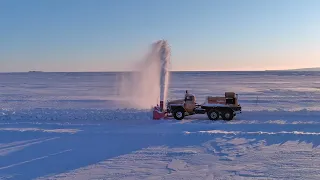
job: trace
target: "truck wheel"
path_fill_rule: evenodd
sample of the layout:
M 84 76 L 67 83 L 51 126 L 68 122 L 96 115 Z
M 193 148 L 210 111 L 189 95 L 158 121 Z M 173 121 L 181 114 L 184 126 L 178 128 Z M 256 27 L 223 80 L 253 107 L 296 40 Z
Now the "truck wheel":
M 233 111 L 231 110 L 224 110 L 222 113 L 222 119 L 225 120 L 229 121 L 233 119 L 234 117 Z
M 219 118 L 219 112 L 217 110 L 211 109 L 213 110 L 209 110 L 207 113 L 209 119 L 212 120 L 218 120 Z
M 181 120 L 185 117 L 185 113 L 183 109 L 178 109 L 174 111 L 173 115 L 176 120 Z

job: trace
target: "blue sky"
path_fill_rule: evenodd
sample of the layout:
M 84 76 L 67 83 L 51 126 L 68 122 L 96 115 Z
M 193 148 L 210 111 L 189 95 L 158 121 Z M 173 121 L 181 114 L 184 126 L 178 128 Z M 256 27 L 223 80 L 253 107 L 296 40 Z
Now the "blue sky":
M 0 0 L 0 72 L 39 70 L 48 71 L 111 71 L 126 70 L 144 56 L 150 44 L 159 39 L 167 39 L 171 46 L 172 54 L 171 60 L 173 70 L 254 70 L 320 67 L 320 1 L 314 0 L 264 0 L 260 1 L 254 0 L 164 0 L 160 1 L 150 0 L 96 0 L 92 1 L 76 0 Z

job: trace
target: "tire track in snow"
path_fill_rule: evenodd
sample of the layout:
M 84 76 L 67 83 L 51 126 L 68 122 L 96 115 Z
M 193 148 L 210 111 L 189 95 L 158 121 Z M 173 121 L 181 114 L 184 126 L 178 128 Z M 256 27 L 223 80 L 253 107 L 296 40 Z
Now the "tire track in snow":
M 51 157 L 52 156 L 58 155 L 64 153 L 71 151 L 72 151 L 72 149 L 68 149 L 68 150 L 61 151 L 56 153 L 54 153 L 44 156 L 40 157 L 25 161 L 17 163 L 2 167 L 0 167 L 0 170 L 6 169 L 20 165 L 28 163 L 39 160 Z
M 256 135 L 263 134 L 271 135 L 282 134 L 287 134 L 304 135 L 320 135 L 320 132 L 312 132 L 294 131 L 289 131 L 271 132 L 266 132 L 262 131 L 250 132 L 236 131 L 232 131 L 214 130 L 210 130 L 206 131 L 195 131 L 197 132 L 184 131 L 184 134 L 192 134 L 199 133 L 216 134 L 230 134 L 237 135 L 241 134 L 245 135 L 252 134 L 258 134 Z
M 22 132 L 29 131 L 40 131 L 44 132 L 61 133 L 69 133 L 73 134 L 78 132 L 82 130 L 76 129 L 48 129 L 32 128 L 0 128 L 0 131 L 18 131 Z
M 32 145 L 39 144 L 48 141 L 54 140 L 59 138 L 61 137 L 55 137 L 51 138 L 42 138 L 36 139 L 25 141 L 21 141 L 5 144 L 0 145 L 0 156 L 5 156 L 13 152 L 15 152 L 23 149 Z
M 37 138 L 39 139 L 34 139 L 23 141 L 17 141 L 10 143 L 0 143 L 0 149 L 1 149 L 17 145 L 24 144 L 31 142 L 37 141 L 43 139 L 47 139 L 45 138 Z

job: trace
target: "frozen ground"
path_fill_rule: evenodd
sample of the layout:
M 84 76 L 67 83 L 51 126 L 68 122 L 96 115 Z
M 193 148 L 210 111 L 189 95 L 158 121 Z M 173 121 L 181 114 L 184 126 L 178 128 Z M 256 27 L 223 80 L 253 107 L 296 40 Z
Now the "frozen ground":
M 187 117 L 184 121 L 171 120 L 153 121 L 149 110 L 138 110 L 130 107 L 117 96 L 115 80 L 119 75 L 112 73 L 58 73 L 0 74 L 0 179 L 122 179 L 227 179 L 320 179 L 320 81 L 318 72 L 307 73 L 303 72 L 232 72 L 204 73 L 176 73 L 172 75 L 169 98 L 181 98 L 186 88 L 197 96 L 197 100 L 201 102 L 205 95 L 223 95 L 224 91 L 235 91 L 239 93 L 240 101 L 244 108 L 243 113 L 230 122 L 207 120 L 206 116 Z

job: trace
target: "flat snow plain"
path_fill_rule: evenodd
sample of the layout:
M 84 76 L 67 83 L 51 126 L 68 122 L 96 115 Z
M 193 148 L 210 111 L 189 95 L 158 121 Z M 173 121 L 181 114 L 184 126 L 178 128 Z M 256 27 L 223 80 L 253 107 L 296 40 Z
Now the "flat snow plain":
M 292 72 L 281 73 L 275 72 L 232 72 L 210 73 L 180 72 L 172 75 L 169 98 L 182 98 L 184 90 L 188 89 L 197 96 L 197 101 L 201 102 L 206 95 L 222 95 L 226 91 L 234 91 L 238 93 L 244 111 L 232 121 L 209 121 L 205 115 L 188 116 L 180 122 L 172 119 L 153 121 L 150 109 L 134 109 L 117 97 L 116 74 L 110 73 L 42 73 L 0 74 L 0 103 L 0 179 L 75 179 L 79 180 L 96 179 L 176 179 L 204 180 L 229 179 L 320 179 L 320 78 L 320 73 Z M 182 80 L 188 78 L 188 83 Z

